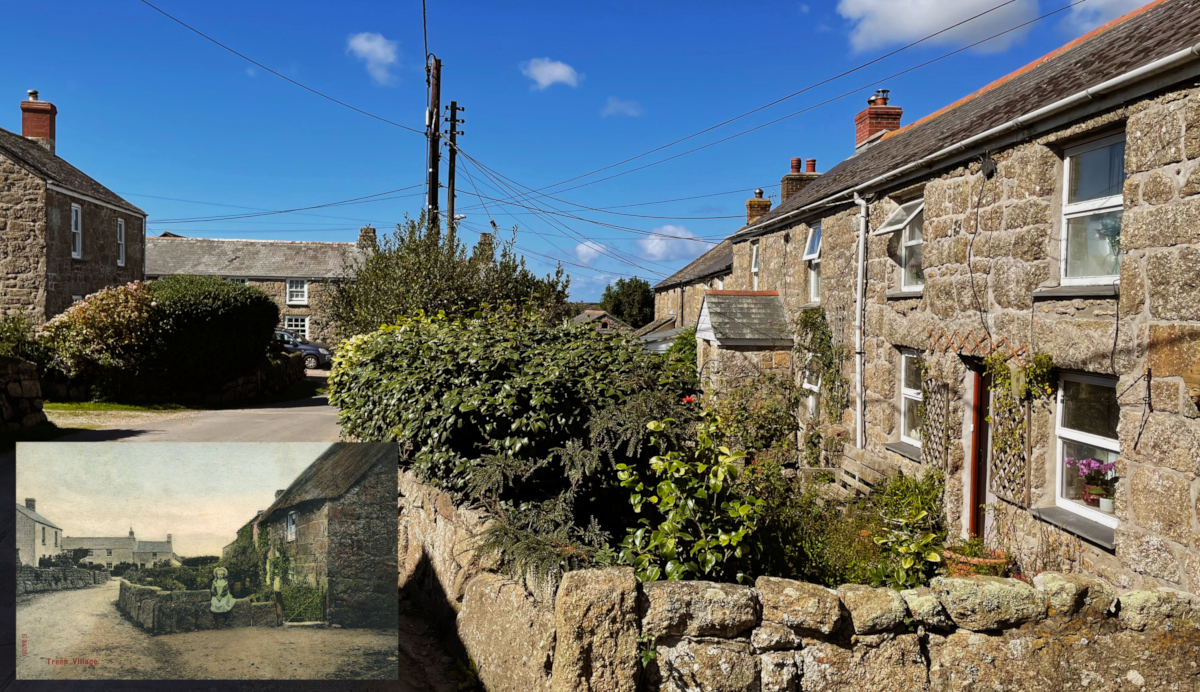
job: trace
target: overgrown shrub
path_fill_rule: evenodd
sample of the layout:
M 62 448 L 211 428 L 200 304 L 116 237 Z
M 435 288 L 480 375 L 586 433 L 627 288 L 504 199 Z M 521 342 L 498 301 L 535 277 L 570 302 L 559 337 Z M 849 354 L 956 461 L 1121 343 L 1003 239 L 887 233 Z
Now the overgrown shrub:
M 45 350 L 36 339 L 36 329 L 33 321 L 23 315 L 0 316 L 0 357 L 16 358 L 30 361 L 40 364 L 44 364 L 45 356 Z
M 946 539 L 945 515 L 943 506 L 944 480 L 940 473 L 930 472 L 919 478 L 896 476 L 871 496 L 871 503 L 883 523 L 872 538 L 880 547 L 880 561 L 871 567 L 869 581 L 878 586 L 889 586 L 902 589 L 928 584 L 942 563 L 941 553 Z
M 698 389 L 700 384 L 698 374 L 696 332 L 695 327 L 689 327 L 678 334 L 664 355 L 673 378 L 689 389 Z
M 197 567 L 190 567 L 172 564 L 166 561 L 161 561 L 147 568 L 136 567 L 124 572 L 124 578 L 135 584 L 158 587 L 164 590 L 185 590 L 192 591 L 209 589 L 213 579 L 212 573 L 213 564 Z M 112 574 L 118 574 L 115 567 Z
M 257 288 L 225 280 L 220 277 L 177 275 L 150 282 L 147 289 L 157 308 L 155 312 L 156 350 L 155 370 L 168 381 L 190 387 L 209 382 L 223 383 L 254 371 L 263 365 L 279 316 L 278 306 L 266 293 Z
M 795 460 L 796 437 L 800 427 L 795 414 L 804 393 L 789 379 L 768 372 L 722 392 L 710 405 L 719 418 L 718 429 L 725 445 L 745 451 L 754 458 L 771 458 L 781 462 Z

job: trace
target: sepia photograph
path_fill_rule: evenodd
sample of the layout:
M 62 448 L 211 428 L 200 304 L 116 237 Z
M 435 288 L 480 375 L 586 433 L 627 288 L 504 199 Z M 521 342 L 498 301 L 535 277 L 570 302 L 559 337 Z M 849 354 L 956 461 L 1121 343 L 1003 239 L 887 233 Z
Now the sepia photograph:
M 397 678 L 397 641 L 395 445 L 387 443 L 21 443 L 17 450 L 16 518 L 18 679 L 163 679 L 344 680 Z

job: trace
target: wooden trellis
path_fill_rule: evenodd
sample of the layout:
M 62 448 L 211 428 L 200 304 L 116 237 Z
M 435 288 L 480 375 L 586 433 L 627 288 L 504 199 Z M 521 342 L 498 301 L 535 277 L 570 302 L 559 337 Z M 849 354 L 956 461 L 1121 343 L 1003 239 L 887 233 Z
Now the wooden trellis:
M 923 437 L 921 451 L 922 463 L 928 468 L 949 469 L 947 456 L 948 446 L 949 390 L 947 382 L 929 376 L 923 382 L 922 402 L 924 413 L 922 424 Z

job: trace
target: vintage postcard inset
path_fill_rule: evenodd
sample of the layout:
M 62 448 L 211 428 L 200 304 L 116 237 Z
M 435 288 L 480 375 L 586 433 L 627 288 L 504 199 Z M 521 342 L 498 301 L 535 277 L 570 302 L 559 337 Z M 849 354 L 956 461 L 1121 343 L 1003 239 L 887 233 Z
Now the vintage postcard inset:
M 391 443 L 113 443 L 22 443 L 17 448 L 16 548 L 17 552 L 16 671 L 17 679 L 253 679 L 394 680 L 398 678 L 396 448 Z

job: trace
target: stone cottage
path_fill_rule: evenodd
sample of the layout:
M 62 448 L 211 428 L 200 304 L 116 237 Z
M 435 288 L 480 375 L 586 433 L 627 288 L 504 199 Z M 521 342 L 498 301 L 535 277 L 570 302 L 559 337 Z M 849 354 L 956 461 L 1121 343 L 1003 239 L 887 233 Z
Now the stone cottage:
M 334 443 L 294 480 L 256 520 L 255 545 L 265 540 L 286 569 L 285 581 L 321 591 L 325 599 L 325 622 L 348 627 L 396 628 L 398 613 L 398 593 L 396 589 L 398 516 L 396 505 L 396 478 L 398 453 L 395 443 Z
M 22 135 L 0 128 L 0 315 L 23 314 L 38 322 L 50 319 L 83 297 L 104 288 L 144 278 L 144 242 L 146 214 L 56 154 L 56 106 L 38 98 L 38 92 L 30 90 L 28 100 L 21 102 Z
M 61 553 L 62 531 L 60 527 L 36 512 L 36 499 L 27 497 L 24 505 L 16 504 L 15 526 L 16 532 L 16 556 L 19 563 L 31 567 L 38 567 L 41 557 L 52 557 Z
M 173 549 L 172 534 L 166 534 L 166 541 L 151 541 L 139 540 L 135 535 L 134 531 L 131 527 L 128 536 L 120 537 L 62 537 L 63 550 L 88 549 L 88 554 L 81 562 L 92 564 L 102 564 L 110 570 L 116 565 L 127 563 L 142 567 L 151 567 L 158 562 L 168 562 L 173 565 L 183 564 Z
M 796 353 L 791 373 L 819 398 L 838 386 L 849 395 L 839 416 L 812 405 L 800 413 L 808 427 L 848 440 L 836 456 L 843 491 L 866 491 L 891 473 L 945 472 L 948 520 L 961 536 L 1007 527 L 1020 546 L 1056 568 L 1096 573 L 1123 588 L 1169 587 L 1200 593 L 1200 409 L 1200 3 L 1193 0 L 1157 0 L 906 127 L 888 91 L 877 92 L 855 119 L 855 153 L 732 235 L 732 272 L 721 290 L 706 290 L 699 316 L 700 364 L 737 358 L 777 366 Z M 820 308 L 843 366 L 818 377 L 810 371 L 805 329 L 813 308 Z M 1046 385 L 1026 403 L 1002 404 L 1003 380 L 1021 380 L 1039 355 L 1053 359 Z M 753 334 L 785 319 L 789 335 Z M 1081 468 L 1109 469 L 1085 480 Z
M 326 281 L 345 278 L 347 270 L 365 253 L 376 246 L 375 228 L 362 228 L 358 243 L 188 238 L 169 233 L 146 239 L 146 278 L 153 279 L 180 274 L 222 277 L 262 289 L 275 300 L 280 309 L 281 321 L 279 326 L 309 340 L 330 344 L 337 339 L 333 325 L 322 303 Z
M 632 328 L 624 322 L 606 311 L 598 309 L 586 309 L 571 320 L 575 324 L 589 324 L 601 334 L 610 334 L 620 332 L 633 332 Z

